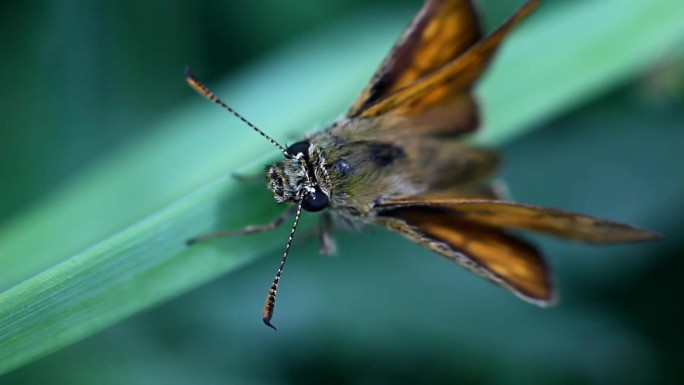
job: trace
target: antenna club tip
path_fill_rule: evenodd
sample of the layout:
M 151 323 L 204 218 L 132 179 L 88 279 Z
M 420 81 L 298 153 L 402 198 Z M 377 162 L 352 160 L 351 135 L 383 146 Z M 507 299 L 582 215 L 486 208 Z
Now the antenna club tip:
M 276 331 L 277 331 L 277 329 L 270 321 L 270 319 L 266 318 L 262 318 L 262 320 L 266 326 L 270 327 L 271 328 Z
M 193 78 L 193 74 L 192 73 L 189 65 L 187 65 L 184 69 L 183 73 L 185 78 L 187 79 L 189 78 Z

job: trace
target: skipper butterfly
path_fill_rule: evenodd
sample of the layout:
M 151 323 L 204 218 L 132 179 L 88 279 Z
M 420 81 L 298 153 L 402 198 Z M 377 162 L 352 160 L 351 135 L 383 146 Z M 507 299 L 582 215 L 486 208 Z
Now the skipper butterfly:
M 491 178 L 499 163 L 496 153 L 466 145 L 462 139 L 480 126 L 480 115 L 473 88 L 486 69 L 505 36 L 540 3 L 536 0 L 529 0 L 491 34 L 484 35 L 472 0 L 427 0 L 347 113 L 325 129 L 287 147 L 281 145 L 220 100 L 187 70 L 186 79 L 195 90 L 235 115 L 279 149 L 285 155 L 282 161 L 267 167 L 266 180 L 276 202 L 292 206 L 268 225 L 247 227 L 241 230 L 217 232 L 191 239 L 189 243 L 230 235 L 256 233 L 274 229 L 293 216 L 294 221 L 282 260 L 268 294 L 263 313 L 263 322 L 271 327 L 278 285 L 302 211 L 321 212 L 319 239 L 323 253 L 333 253 L 335 248 L 331 232 L 333 226 L 359 228 L 368 225 L 378 225 L 398 233 L 534 304 L 545 306 L 554 303 L 555 293 L 548 267 L 540 253 L 528 243 L 511 234 L 508 230 L 527 230 L 591 244 L 625 243 L 658 239 L 659 235 L 629 225 L 555 209 L 503 201 Z

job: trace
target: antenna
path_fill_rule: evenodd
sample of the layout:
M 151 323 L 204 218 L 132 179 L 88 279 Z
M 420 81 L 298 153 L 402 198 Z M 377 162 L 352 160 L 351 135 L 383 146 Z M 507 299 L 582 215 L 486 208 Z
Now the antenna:
M 268 135 L 261 130 L 240 114 L 221 100 L 201 82 L 195 78 L 191 72 L 189 67 L 186 67 L 184 74 L 186 82 L 199 93 L 211 101 L 219 105 L 238 118 L 270 142 L 286 155 L 285 156 L 289 158 L 291 157 L 286 148 L 278 143 Z
M 273 316 L 276 299 L 278 285 L 286 262 L 293 239 L 300 217 L 302 209 L 302 203 L 304 198 L 299 200 L 295 217 L 291 232 L 285 248 L 284 254 L 277 272 L 266 299 L 266 302 L 264 306 L 262 317 L 263 322 L 272 329 L 277 330 L 275 326 L 270 322 Z

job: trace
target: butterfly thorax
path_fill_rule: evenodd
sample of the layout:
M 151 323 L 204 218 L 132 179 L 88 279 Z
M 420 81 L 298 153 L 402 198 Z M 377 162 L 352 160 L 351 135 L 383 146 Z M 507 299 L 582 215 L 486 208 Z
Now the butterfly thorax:
M 303 202 L 303 208 L 308 211 L 317 211 L 328 207 L 336 213 L 359 219 L 372 210 L 374 204 L 381 196 L 407 190 L 406 184 L 398 163 L 393 165 L 394 157 L 404 160 L 405 155 L 401 149 L 379 144 L 370 145 L 366 142 L 349 143 L 333 137 L 327 131 L 303 141 L 298 142 L 288 147 L 286 156 L 282 161 L 268 167 L 266 173 L 268 184 L 277 203 L 294 203 Z M 325 202 L 325 207 L 307 204 L 313 198 L 322 198 Z M 378 167 L 377 162 L 381 163 L 384 167 Z
M 322 209 L 318 206 L 311 210 L 307 202 L 312 197 L 325 199 L 326 203 L 325 208 L 329 208 L 334 212 L 355 220 L 362 219 L 370 215 L 374 205 L 385 197 L 415 193 L 426 188 L 411 171 L 409 155 L 402 146 L 383 141 L 361 140 L 335 135 L 333 130 L 326 130 L 288 147 L 286 157 L 281 161 L 267 168 L 267 182 L 277 203 L 296 203 L 302 200 L 304 210 L 315 211 Z

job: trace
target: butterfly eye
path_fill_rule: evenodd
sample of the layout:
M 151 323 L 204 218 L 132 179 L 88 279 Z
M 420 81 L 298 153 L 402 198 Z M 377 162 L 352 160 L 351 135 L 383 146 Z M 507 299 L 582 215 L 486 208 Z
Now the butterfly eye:
M 322 191 L 316 187 L 316 191 L 306 194 L 302 203 L 302 208 L 307 211 L 312 212 L 317 212 L 322 210 L 326 208 L 329 204 L 329 199 L 327 195 Z
M 310 144 L 308 141 L 301 141 L 293 144 L 287 148 L 287 153 L 292 156 L 294 157 L 298 155 L 300 153 L 304 154 L 304 156 L 308 156 L 308 151 Z

